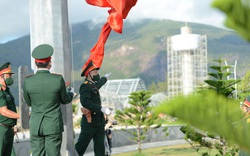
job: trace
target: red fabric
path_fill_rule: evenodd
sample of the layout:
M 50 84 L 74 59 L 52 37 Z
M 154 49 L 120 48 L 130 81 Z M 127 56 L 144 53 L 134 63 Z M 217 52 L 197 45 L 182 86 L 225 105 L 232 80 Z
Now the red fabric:
M 112 30 L 113 30 L 118 33 L 122 33 L 123 25 L 123 21 L 120 14 L 119 14 L 113 9 L 111 9 L 107 12 L 109 12 L 109 16 L 107 22 Z
M 35 62 L 43 63 L 48 62 L 51 60 L 51 57 L 47 57 L 49 58 L 41 59 L 35 59 Z
M 90 62 L 91 60 L 90 56 L 89 58 L 83 66 L 82 69 L 83 72 L 85 70 L 83 69 L 87 69 L 86 68 Z
M 94 6 L 105 7 L 111 7 L 109 3 L 105 0 L 86 0 L 87 3 Z
M 131 8 L 136 4 L 137 0 L 86 0 L 87 3 L 91 5 L 102 7 L 109 7 L 112 9 L 108 10 L 109 16 L 106 23 L 104 25 L 101 32 L 97 42 L 90 52 L 90 56 L 86 63 L 85 64 L 82 69 L 82 72 L 87 66 L 91 59 L 93 63 L 99 69 L 101 66 L 104 55 L 104 50 L 105 44 L 108 38 L 111 31 L 112 30 L 113 30 L 118 33 L 122 33 L 123 25 L 123 21 L 127 16 Z
M 106 23 L 103 27 L 98 40 L 94 47 L 90 50 L 91 54 L 90 53 L 90 58 L 95 66 L 98 68 L 100 68 L 103 60 L 104 54 L 104 47 L 108 37 L 111 31 L 111 29 L 108 23 Z
M 121 15 L 123 19 L 127 19 L 126 18 L 131 8 L 136 5 L 137 0 L 107 0 L 111 7 L 115 9 L 117 13 Z

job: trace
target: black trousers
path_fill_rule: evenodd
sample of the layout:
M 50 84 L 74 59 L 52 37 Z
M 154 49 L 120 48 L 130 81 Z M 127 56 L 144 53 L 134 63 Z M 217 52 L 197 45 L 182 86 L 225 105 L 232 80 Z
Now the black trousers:
M 75 148 L 79 156 L 83 156 L 91 140 L 92 139 L 93 139 L 94 147 L 94 152 L 95 156 L 105 156 L 105 150 L 104 139 L 105 135 L 104 126 L 100 126 L 96 127 L 92 126 L 83 126 L 82 128 L 81 126 L 81 130 L 77 143 L 75 144 Z

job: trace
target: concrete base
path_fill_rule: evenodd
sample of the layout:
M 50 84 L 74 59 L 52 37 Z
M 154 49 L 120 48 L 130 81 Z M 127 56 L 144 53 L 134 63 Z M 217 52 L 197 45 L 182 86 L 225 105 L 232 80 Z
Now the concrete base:
M 163 133 L 161 132 L 164 127 L 159 128 L 158 132 L 155 132 L 155 130 L 149 131 L 146 138 L 143 142 L 144 143 L 167 141 L 181 140 L 184 138 L 184 134 L 180 131 L 180 126 L 168 126 L 168 134 L 166 137 L 166 132 Z M 31 150 L 29 138 L 29 133 L 28 131 L 26 132 L 19 132 L 16 137 L 15 135 L 14 146 L 16 156 L 28 156 L 31 154 Z M 136 147 L 136 143 L 133 142 L 128 139 L 129 134 L 126 132 L 122 131 L 120 127 L 117 126 L 113 128 L 112 135 L 112 140 L 113 148 L 122 147 L 122 146 L 135 145 Z M 76 144 L 80 131 L 80 129 L 75 129 L 75 137 L 74 139 Z M 91 142 L 88 147 L 86 153 L 92 152 L 93 150 L 93 143 Z M 132 128 L 126 128 L 132 131 L 135 130 Z

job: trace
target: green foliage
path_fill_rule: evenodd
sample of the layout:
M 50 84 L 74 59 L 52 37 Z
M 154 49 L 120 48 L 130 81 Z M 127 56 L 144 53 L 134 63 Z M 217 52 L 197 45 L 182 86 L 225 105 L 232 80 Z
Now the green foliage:
M 153 113 L 152 112 L 152 107 L 150 107 L 150 101 L 151 93 L 148 91 L 139 91 L 135 92 L 132 92 L 129 97 L 129 101 L 130 107 L 126 108 L 122 111 L 116 109 L 116 113 L 115 118 L 118 122 L 127 126 L 131 126 L 135 127 L 136 131 L 126 130 L 128 129 L 122 129 L 130 134 L 129 139 L 137 143 L 138 145 L 138 153 L 141 153 L 141 141 L 145 140 L 146 136 L 146 132 L 147 133 L 149 129 L 156 129 L 162 126 L 161 125 L 158 121 L 160 119 L 157 114 Z
M 250 91 L 250 71 L 248 71 L 244 76 L 241 81 L 239 88 L 239 90 L 243 93 L 245 93 L 245 95 L 248 94 Z M 243 96 L 245 97 L 247 96 Z
M 250 42 L 250 33 L 249 35 L 250 27 L 250 13 L 249 15 L 250 9 L 250 4 L 249 0 L 214 0 L 212 4 L 213 7 L 217 8 L 226 14 L 226 18 L 225 22 L 224 22 L 226 26 L 237 31 L 240 35 L 248 41 Z
M 164 82 L 159 82 L 155 83 L 154 80 L 151 84 L 150 86 L 149 84 L 148 90 L 149 90 L 153 93 L 165 92 L 167 90 L 167 86 L 168 86 L 167 80 Z
M 193 145 L 198 143 L 201 147 L 206 147 L 207 151 L 200 153 L 202 155 L 209 155 L 209 151 L 211 151 L 211 149 L 216 149 L 219 155 L 235 155 L 238 149 L 239 148 L 234 145 L 232 143 L 232 145 L 227 142 L 224 138 L 219 135 L 217 135 L 208 131 L 203 132 L 194 128 L 195 127 L 187 126 L 183 126 L 181 130 L 185 133 L 186 139 L 199 154 L 199 151 L 200 147 L 195 146 Z M 216 59 L 218 60 L 213 60 L 219 65 L 213 65 L 209 67 L 214 71 L 207 74 L 210 75 L 210 79 L 203 81 L 209 85 L 208 88 L 211 90 L 216 91 L 217 94 L 225 97 L 229 97 L 233 92 L 235 90 L 234 85 L 239 82 L 241 81 L 239 80 L 228 80 L 227 77 L 232 73 L 228 71 L 231 66 L 222 65 L 224 64 L 224 60 L 220 59 Z M 203 92 L 207 90 L 202 89 L 204 90 L 199 89 L 199 93 L 205 94 Z
M 216 134 L 206 131 L 204 132 L 197 129 L 188 125 L 187 126 L 183 126 L 180 130 L 185 134 L 185 140 L 190 143 L 190 144 L 195 151 L 201 155 L 211 155 L 212 148 L 217 150 L 217 154 L 222 155 L 226 155 L 231 156 L 236 155 L 237 151 L 238 153 L 239 148 L 233 144 L 231 144 L 226 141 L 221 137 Z M 200 146 L 197 146 L 197 142 L 198 144 Z M 206 148 L 201 148 L 204 147 Z
M 232 73 L 227 70 L 232 67 L 230 66 L 223 65 L 224 61 L 225 60 L 219 59 L 215 60 L 214 61 L 218 63 L 218 65 L 214 65 L 209 67 L 215 71 L 213 72 L 208 73 L 208 75 L 210 75 L 212 79 L 207 80 L 203 81 L 206 82 L 209 86 L 212 89 L 216 90 L 218 94 L 224 95 L 224 96 L 228 97 L 235 89 L 234 85 L 240 82 L 240 80 L 228 80 L 227 77 Z
M 249 152 L 250 152 L 250 137 L 249 133 L 250 129 L 250 124 L 246 124 L 246 119 L 243 119 L 244 115 L 239 107 L 239 101 L 227 98 L 225 96 L 219 95 L 213 91 L 208 91 L 200 94 L 184 96 L 180 96 L 168 101 L 163 102 L 160 106 L 155 109 L 156 112 L 168 114 L 175 117 L 179 118 L 192 125 L 204 131 L 208 131 L 213 132 L 226 139 L 231 141 L 230 142 L 238 144 L 241 148 Z

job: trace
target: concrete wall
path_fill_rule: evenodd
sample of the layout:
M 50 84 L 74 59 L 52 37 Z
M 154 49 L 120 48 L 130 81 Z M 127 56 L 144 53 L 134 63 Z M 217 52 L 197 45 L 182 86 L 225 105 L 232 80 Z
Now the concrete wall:
M 166 132 L 163 133 L 162 130 L 164 127 L 159 128 L 158 132 L 154 131 L 156 130 L 149 131 L 146 138 L 143 142 L 153 142 L 166 141 L 183 139 L 184 138 L 184 134 L 180 131 L 180 126 L 168 126 L 168 130 L 167 131 L 168 135 L 166 137 Z M 18 134 L 19 142 L 15 141 L 18 139 L 15 135 L 14 146 L 16 156 L 29 156 L 31 152 L 30 144 L 29 139 L 29 132 L 21 133 L 20 131 Z M 113 148 L 118 147 L 136 144 L 127 138 L 131 135 L 130 134 L 124 131 L 123 131 L 118 127 L 114 127 L 112 133 L 112 138 Z M 75 129 L 75 141 L 76 143 L 79 136 L 80 130 L 81 129 Z M 91 142 L 86 152 L 93 151 L 93 143 Z M 134 129 L 132 128 L 127 128 L 133 131 Z

